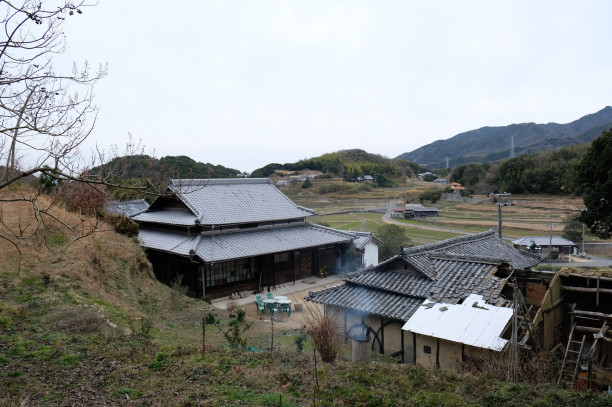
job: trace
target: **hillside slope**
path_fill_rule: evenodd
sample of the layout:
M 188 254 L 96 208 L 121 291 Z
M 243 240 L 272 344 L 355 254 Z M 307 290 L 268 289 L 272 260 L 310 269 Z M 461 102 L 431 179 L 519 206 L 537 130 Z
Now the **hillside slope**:
M 399 364 L 395 359 L 373 353 L 371 364 L 351 363 L 350 345 L 345 346 L 336 363 L 322 363 L 318 354 L 316 369 L 311 344 L 306 344 L 305 352 L 298 352 L 294 343 L 300 332 L 284 328 L 282 320 L 273 324 L 254 313 L 246 321 L 255 326 L 249 332 L 244 322 L 231 325 L 229 313 L 200 301 L 181 296 L 174 290 L 150 278 L 148 261 L 135 241 L 115 233 L 103 225 L 93 234 L 71 245 L 60 225 L 47 218 L 44 227 L 20 247 L 23 257 L 21 270 L 17 268 L 17 251 L 0 238 L 0 406 L 277 406 L 312 406 L 314 394 L 316 404 L 323 406 L 380 406 L 427 405 L 482 406 L 497 405 L 512 406 L 535 405 L 596 406 L 610 405 L 612 397 L 594 392 L 583 393 L 561 389 L 544 381 L 542 371 L 525 376 L 534 383 L 510 384 L 480 371 L 464 376 Z M 18 202 L 3 203 L 4 221 L 25 226 L 34 223 L 34 215 Z M 233 349 L 227 347 L 230 326 L 238 326 L 250 345 L 262 350 L 274 334 L 274 352 Z M 55 207 L 54 214 L 70 225 L 96 221 Z M 206 353 L 202 354 L 202 320 L 212 311 L 219 320 L 218 328 L 208 324 L 205 331 Z M 44 196 L 39 198 L 41 207 L 50 204 Z
M 446 166 L 446 157 L 448 157 L 452 167 L 464 164 L 489 162 L 509 157 L 512 137 L 514 137 L 514 148 L 516 156 L 547 150 L 551 150 L 559 147 L 589 142 L 600 136 L 602 131 L 612 128 L 612 107 L 608 106 L 598 112 L 587 115 L 577 120 L 567 124 L 550 123 L 546 124 L 526 123 L 497 127 L 486 127 L 462 133 L 446 140 L 439 140 L 416 150 L 399 155 L 398 158 L 409 160 L 420 164 L 425 164 L 431 168 L 442 168 Z

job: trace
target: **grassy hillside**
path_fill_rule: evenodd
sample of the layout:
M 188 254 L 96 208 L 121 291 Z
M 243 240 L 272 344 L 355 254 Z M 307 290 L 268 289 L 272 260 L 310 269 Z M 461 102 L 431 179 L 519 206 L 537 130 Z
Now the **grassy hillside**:
M 255 352 L 228 349 L 220 344 L 229 342 L 222 332 L 229 329 L 230 316 L 227 310 L 212 308 L 209 304 L 181 296 L 178 290 L 159 284 L 149 276 L 147 259 L 134 241 L 103 227 L 96 233 L 69 246 L 61 226 L 48 220 L 38 234 L 21 246 L 23 261 L 19 271 L 16 251 L 0 239 L 0 402 L 0 406 L 132 405 L 141 406 L 279 406 L 281 397 L 283 406 L 312 406 L 315 393 L 319 406 L 490 405 L 519 406 L 530 405 L 603 406 L 612 403 L 611 397 L 595 393 L 581 393 L 560 389 L 533 375 L 533 383 L 505 383 L 491 374 L 478 373 L 462 376 L 397 364 L 395 360 L 375 355 L 371 365 L 351 364 L 349 345 L 344 346 L 336 363 L 323 363 L 318 358 L 316 372 L 310 342 L 301 354 L 293 343 L 297 330 L 282 323 L 273 324 L 258 318 L 253 309 L 247 309 L 247 322 L 253 326 L 243 334 L 249 346 L 266 350 L 274 334 L 274 352 Z M 3 204 L 5 219 L 25 225 L 34 220 L 24 208 L 16 204 Z M 206 352 L 202 354 L 202 319 L 211 311 L 220 321 L 221 330 L 208 325 L 206 331 Z M 55 214 L 71 225 L 80 223 L 84 218 L 57 208 Z

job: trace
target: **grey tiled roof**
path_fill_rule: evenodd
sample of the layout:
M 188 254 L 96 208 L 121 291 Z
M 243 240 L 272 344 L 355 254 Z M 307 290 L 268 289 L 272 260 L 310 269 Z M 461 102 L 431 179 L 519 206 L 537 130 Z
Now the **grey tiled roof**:
M 432 255 L 429 259 L 436 273 L 435 278 L 410 267 L 406 270 L 391 269 L 391 264 L 397 262 L 406 264 L 406 260 L 398 256 L 380 265 L 368 268 L 347 277 L 343 288 L 332 288 L 311 292 L 308 299 L 317 303 L 345 306 L 351 308 L 350 304 L 358 304 L 358 310 L 406 321 L 424 299 L 448 303 L 458 303 L 472 293 L 481 295 L 486 299 L 495 302 L 506 282 L 505 278 L 493 276 L 499 264 L 489 259 L 475 260 L 457 256 L 440 256 Z M 350 298 L 354 294 L 359 294 L 359 298 Z
M 345 284 L 319 291 L 311 292 L 308 299 L 314 302 L 347 308 L 372 314 L 405 321 L 414 313 L 423 302 L 423 298 L 405 296 L 380 290 L 374 290 L 359 286 L 349 284 Z
M 173 233 L 166 230 L 142 227 L 139 236 L 142 246 L 153 249 L 160 250 L 182 255 L 187 255 L 191 252 L 206 262 L 219 261 L 242 258 L 327 245 L 352 241 L 353 236 L 348 233 L 317 225 L 304 223 L 299 225 L 258 229 L 249 229 L 227 232 L 199 234 L 188 237 L 187 233 Z
M 547 247 L 551 245 L 551 239 L 552 241 L 552 246 L 575 246 L 575 243 L 560 236 L 552 236 L 552 240 L 550 236 L 528 236 L 523 238 L 511 241 L 514 245 L 523 246 L 531 246 L 532 241 L 538 246 L 542 246 Z
M 187 209 L 179 208 L 164 208 L 162 209 L 141 213 L 133 217 L 133 219 L 139 222 L 143 222 L 163 224 L 169 225 L 194 226 L 197 219 L 195 215 Z
M 421 304 L 425 299 L 453 304 L 461 301 L 471 294 L 480 294 L 488 301 L 495 303 L 508 279 L 494 275 L 500 265 L 518 265 L 525 269 L 537 264 L 540 260 L 524 254 L 506 244 L 489 231 L 474 235 L 458 237 L 427 245 L 404 249 L 402 253 L 375 266 L 371 266 L 345 277 L 345 285 L 310 293 L 308 299 L 317 303 L 343 306 L 374 314 L 403 320 L 407 320 L 416 308 L 411 308 L 405 304 Z
M 381 243 L 380 241 L 373 236 L 371 232 L 365 232 L 350 231 L 346 232 L 349 233 L 356 237 L 353 241 L 353 243 L 356 249 L 360 250 L 364 248 L 367 243 L 374 240 L 376 242 Z
M 197 237 L 197 235 L 188 236 L 187 233 L 181 232 L 175 232 L 145 227 L 141 227 L 139 231 L 138 239 L 141 246 L 148 248 L 185 256 L 188 255 L 195 245 Z
M 279 190 L 267 179 L 236 178 L 238 179 L 212 179 L 172 180 L 168 188 L 192 211 L 202 225 L 221 225 L 258 222 L 302 218 L 314 215 L 314 211 L 298 206 Z
M 345 279 L 346 283 L 383 290 L 389 292 L 408 296 L 412 296 L 450 303 L 456 303 L 471 293 L 481 294 L 486 298 L 496 298 L 506 281 L 492 275 L 500 264 L 487 259 L 475 260 L 468 257 L 431 255 L 428 259 L 433 273 L 425 273 L 417 268 L 408 267 L 408 270 L 393 271 L 385 267 L 373 267 L 349 276 Z M 398 263 L 406 259 L 397 258 Z
M 347 233 L 317 225 L 303 224 L 297 226 L 277 227 L 266 229 L 259 229 L 215 235 L 213 252 L 213 234 L 203 235 L 195 253 L 202 259 L 207 262 L 249 257 L 266 254 L 352 241 L 353 237 Z
M 413 257 L 432 252 L 441 253 L 449 253 L 472 256 L 481 256 L 506 260 L 513 268 L 520 269 L 527 269 L 536 265 L 541 261 L 539 257 L 520 251 L 504 242 L 495 235 L 492 229 L 485 232 L 469 235 L 456 237 L 442 241 L 425 245 L 407 248 L 404 248 L 403 253 L 405 257 Z
M 128 217 L 148 209 L 149 205 L 144 199 L 136 199 L 138 200 L 122 201 L 112 201 L 108 203 L 107 208 L 107 212 L 115 214 L 119 214 Z

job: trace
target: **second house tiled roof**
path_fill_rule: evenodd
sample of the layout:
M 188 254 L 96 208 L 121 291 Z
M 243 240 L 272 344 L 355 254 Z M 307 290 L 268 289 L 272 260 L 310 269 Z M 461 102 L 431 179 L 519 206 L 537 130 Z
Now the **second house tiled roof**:
M 537 259 L 522 253 L 506 244 L 489 231 L 474 235 L 450 239 L 427 245 L 404 249 L 401 254 L 377 265 L 369 267 L 347 276 L 344 285 L 309 293 L 308 299 L 317 303 L 342 306 L 365 312 L 406 321 L 425 299 L 452 304 L 459 303 L 472 294 L 479 294 L 486 300 L 495 304 L 508 278 L 496 273 L 500 267 L 511 267 L 521 266 L 527 268 L 538 263 Z
M 536 265 L 541 261 L 539 257 L 526 252 L 522 252 L 507 244 L 496 236 L 492 229 L 484 232 L 463 236 L 456 237 L 438 242 L 404 249 L 403 254 L 405 257 L 412 258 L 417 262 L 419 257 L 433 252 L 438 253 L 448 253 L 471 256 L 481 256 L 505 260 L 514 268 L 519 269 L 527 269 Z

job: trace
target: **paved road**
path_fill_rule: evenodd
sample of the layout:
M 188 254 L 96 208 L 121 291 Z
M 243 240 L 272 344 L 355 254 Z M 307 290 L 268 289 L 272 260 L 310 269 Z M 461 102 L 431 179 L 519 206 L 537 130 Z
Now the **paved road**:
M 585 261 L 566 263 L 568 262 L 552 262 L 552 265 L 556 266 L 579 267 L 612 267 L 612 260 L 604 258 L 589 256 L 590 260 Z M 549 264 L 546 259 L 541 262 L 541 265 L 545 265 Z

